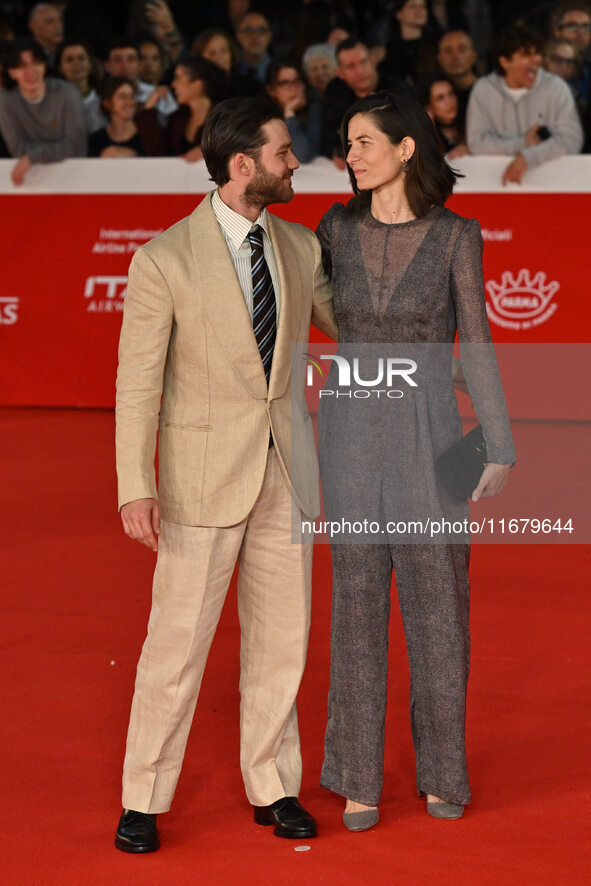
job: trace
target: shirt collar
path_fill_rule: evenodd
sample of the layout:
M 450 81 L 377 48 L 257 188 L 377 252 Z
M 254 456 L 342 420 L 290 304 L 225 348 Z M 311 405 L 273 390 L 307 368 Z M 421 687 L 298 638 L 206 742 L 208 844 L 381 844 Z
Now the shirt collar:
M 212 195 L 211 201 L 212 209 L 220 225 L 227 235 L 235 249 L 239 249 L 246 239 L 252 229 L 255 225 L 259 225 L 269 237 L 268 214 L 265 207 L 254 223 L 239 213 L 230 208 L 221 198 L 217 189 L 215 189 Z

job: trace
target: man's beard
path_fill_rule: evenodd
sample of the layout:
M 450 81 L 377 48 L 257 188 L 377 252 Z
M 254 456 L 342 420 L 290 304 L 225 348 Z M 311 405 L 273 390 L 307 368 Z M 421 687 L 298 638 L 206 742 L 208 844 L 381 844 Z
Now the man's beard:
M 278 202 L 289 202 L 294 195 L 290 180 L 271 174 L 262 164 L 255 160 L 255 167 L 256 173 L 253 179 L 246 187 L 242 196 L 242 202 L 249 206 L 265 206 Z

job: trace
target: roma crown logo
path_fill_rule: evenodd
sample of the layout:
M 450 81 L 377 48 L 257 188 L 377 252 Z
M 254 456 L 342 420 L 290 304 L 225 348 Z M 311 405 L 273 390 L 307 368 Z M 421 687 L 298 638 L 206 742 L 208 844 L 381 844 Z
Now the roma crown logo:
M 487 303 L 487 310 L 490 321 L 502 327 L 516 330 L 533 328 L 547 321 L 557 309 L 558 305 L 552 301 L 561 284 L 557 281 L 546 282 L 546 274 L 540 270 L 534 274 L 527 269 L 521 269 L 515 277 L 511 271 L 503 272 L 500 283 L 491 280 L 486 283 L 486 289 L 490 299 Z

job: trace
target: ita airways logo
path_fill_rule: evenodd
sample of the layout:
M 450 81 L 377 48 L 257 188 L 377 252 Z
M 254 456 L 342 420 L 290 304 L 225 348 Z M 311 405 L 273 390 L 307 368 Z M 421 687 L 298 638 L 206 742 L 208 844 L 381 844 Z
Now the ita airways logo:
M 123 311 L 123 300 L 126 293 L 128 278 L 124 276 L 108 276 L 102 275 L 87 278 L 85 284 L 84 297 L 87 302 L 86 312 L 101 313 L 116 313 Z
M 9 296 L 7 297 L 0 297 L 0 325 L 13 325 L 18 321 L 19 297 L 13 296 Z
M 504 328 L 516 330 L 530 329 L 545 323 L 555 312 L 559 305 L 552 299 L 560 287 L 559 281 L 546 282 L 546 273 L 539 271 L 534 274 L 527 269 L 521 269 L 515 277 L 511 271 L 505 271 L 502 275 L 500 284 L 490 279 L 485 285 L 490 300 L 487 304 L 487 310 L 490 321 Z

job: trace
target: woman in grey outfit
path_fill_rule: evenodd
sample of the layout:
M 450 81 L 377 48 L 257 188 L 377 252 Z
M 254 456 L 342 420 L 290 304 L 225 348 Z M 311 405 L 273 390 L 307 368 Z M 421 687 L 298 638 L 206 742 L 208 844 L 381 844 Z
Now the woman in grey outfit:
M 343 822 L 352 830 L 362 830 L 376 823 L 382 787 L 387 676 L 389 589 L 394 570 L 410 665 L 410 708 L 419 795 L 427 797 L 427 811 L 436 818 L 459 818 L 470 797 L 465 751 L 465 703 L 469 665 L 469 546 L 466 534 L 441 535 L 431 541 L 419 531 L 412 535 L 385 527 L 390 520 L 463 519 L 468 516 L 467 502 L 455 502 L 438 481 L 434 460 L 462 435 L 450 370 L 453 342 L 458 331 L 463 371 L 485 437 L 488 462 L 471 499 L 494 495 L 505 486 L 515 454 L 487 319 L 482 278 L 482 241 L 478 221 L 462 218 L 444 207 L 456 178 L 445 162 L 431 121 L 417 101 L 409 97 L 382 93 L 355 102 L 342 123 L 343 142 L 355 196 L 346 206 L 337 203 L 323 218 L 318 229 L 327 273 L 331 277 L 340 332 L 339 354 L 357 367 L 357 392 L 334 361 L 324 393 L 338 389 L 339 396 L 322 396 L 319 418 L 320 460 L 327 520 L 376 521 L 370 533 L 332 538 L 333 600 L 331 680 L 322 785 L 347 798 Z M 415 385 L 398 376 L 400 391 L 389 391 L 384 375 L 381 398 L 366 383 L 376 377 L 376 355 L 416 361 Z

